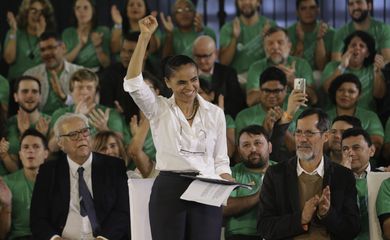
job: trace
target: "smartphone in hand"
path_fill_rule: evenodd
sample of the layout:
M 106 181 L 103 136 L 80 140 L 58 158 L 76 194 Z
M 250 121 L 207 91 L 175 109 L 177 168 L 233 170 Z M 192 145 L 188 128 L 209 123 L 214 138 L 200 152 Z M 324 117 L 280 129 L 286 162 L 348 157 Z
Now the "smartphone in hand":
M 306 79 L 304 78 L 295 78 L 294 81 L 294 89 L 299 90 L 304 93 L 306 93 Z

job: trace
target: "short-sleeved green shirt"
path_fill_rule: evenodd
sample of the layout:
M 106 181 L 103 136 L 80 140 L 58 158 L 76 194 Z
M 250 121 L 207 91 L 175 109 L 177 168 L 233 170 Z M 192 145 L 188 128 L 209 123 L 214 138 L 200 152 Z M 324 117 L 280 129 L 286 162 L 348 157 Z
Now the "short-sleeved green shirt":
M 384 214 L 389 214 L 390 212 L 390 178 L 384 180 L 381 185 L 378 192 L 376 204 L 376 210 L 377 216 L 380 216 Z
M 273 66 L 275 65 L 266 58 L 265 58 L 252 64 L 249 69 L 248 74 L 248 80 L 246 86 L 247 91 L 255 89 L 259 89 L 260 77 L 263 71 L 269 67 Z M 306 78 L 306 85 L 313 85 L 313 75 L 312 70 L 308 62 L 304 59 L 298 57 L 292 56 L 287 57 L 287 66 L 291 66 L 294 61 L 295 63 L 295 76 L 298 78 Z
M 245 25 L 240 20 L 240 35 L 237 40 L 236 51 L 233 59 L 230 65 L 232 67 L 240 74 L 247 71 L 251 64 L 264 58 L 265 56 L 263 45 L 263 29 L 266 23 L 269 22 L 270 26 L 276 26 L 275 22 L 263 16 L 259 16 L 259 20 L 254 24 L 250 26 Z M 227 47 L 230 43 L 232 39 L 233 25 L 233 21 L 227 23 L 221 28 L 220 35 L 220 47 L 222 48 Z
M 374 39 L 376 43 L 376 49 L 380 51 L 383 49 L 390 48 L 390 26 L 382 22 L 375 19 L 371 18 L 371 24 L 367 31 Z M 344 39 L 350 34 L 356 30 L 354 27 L 353 22 L 350 22 L 345 25 L 336 31 L 333 41 L 333 52 L 341 53 L 344 46 Z
M 238 216 L 233 216 L 228 218 L 226 224 L 225 235 L 228 236 L 235 235 L 258 236 L 257 228 L 258 206 L 256 206 L 246 213 Z M 232 177 L 236 179 L 237 182 L 249 184 L 253 184 L 252 189 L 238 188 L 231 193 L 230 197 L 240 197 L 249 196 L 254 194 L 260 190 L 262 183 L 264 174 L 251 171 L 242 163 L 238 163 L 233 167 L 231 168 L 232 172 Z M 276 163 L 272 161 L 269 161 L 270 166 Z
M 371 66 L 360 68 L 362 69 L 355 70 L 348 68 L 346 69 L 345 73 L 351 73 L 357 76 L 361 83 L 362 87 L 362 91 L 359 98 L 358 105 L 363 108 L 370 110 L 375 110 L 376 106 L 375 101 L 373 97 L 373 86 L 374 72 L 374 68 L 372 64 Z M 321 82 L 323 86 L 324 81 L 331 76 L 340 64 L 340 61 L 330 61 L 326 66 L 323 72 Z M 326 105 L 326 108 L 330 109 L 330 102 L 329 99 Z
M 8 80 L 11 80 L 17 77 L 22 76 L 24 72 L 28 69 L 37 65 L 41 63 L 40 51 L 38 45 L 38 37 L 29 35 L 25 30 L 17 30 L 16 35 L 16 53 L 15 60 L 9 67 L 8 76 Z M 7 45 L 9 40 L 10 32 L 9 30 L 4 41 L 4 49 Z
M 369 229 L 368 208 L 368 196 L 367 181 L 366 177 L 361 179 L 356 179 L 356 187 L 358 195 L 358 201 L 360 220 L 361 226 L 361 230 L 358 235 L 358 236 L 355 237 L 355 240 L 369 240 Z
M 303 56 L 309 63 L 312 69 L 316 69 L 315 62 L 315 53 L 317 41 L 317 33 L 321 23 L 317 21 L 314 31 L 305 33 L 304 36 L 304 49 Z M 323 38 L 325 45 L 325 50 L 330 56 L 332 49 L 332 44 L 335 31 L 333 28 L 329 28 L 324 37 Z M 296 31 L 297 23 L 294 23 L 294 24 L 287 28 L 288 35 L 290 40 L 292 44 L 292 49 L 290 50 L 294 51 L 298 41 Z
M 9 83 L 7 79 L 0 75 L 0 104 L 7 105 L 8 107 L 9 98 L 10 88 Z
M 216 36 L 214 31 L 210 28 L 205 26 L 201 32 L 196 32 L 194 28 L 191 32 L 184 32 L 180 31 L 177 27 L 174 28 L 172 33 L 173 35 L 173 54 L 176 55 L 185 55 L 191 57 L 192 57 L 192 49 L 193 43 L 198 36 L 205 35 L 209 36 L 216 40 Z M 166 44 L 165 43 L 165 34 L 163 40 L 162 45 Z
M 260 104 L 257 104 L 253 106 L 245 109 L 241 111 L 237 114 L 235 122 L 236 124 L 236 136 L 238 136 L 238 133 L 244 128 L 250 125 L 254 125 L 254 124 L 263 126 L 262 125 L 267 113 Z M 299 112 L 302 110 L 298 110 L 298 111 L 294 116 L 294 118 L 292 122 L 289 126 L 289 131 L 292 132 L 295 130 L 295 124 L 297 116 L 299 116 Z M 282 108 L 282 109 L 286 110 L 287 108 L 287 104 L 284 104 Z
M 7 122 L 7 138 L 9 142 L 9 153 L 15 155 L 17 155 L 19 151 L 20 147 L 20 141 L 21 133 L 19 132 L 17 120 L 17 115 L 13 115 L 15 116 L 10 117 Z M 50 119 L 50 116 L 43 113 L 40 115 L 46 119 Z M 35 128 L 36 123 L 31 123 L 30 126 L 31 128 Z
M 390 143 L 390 119 L 389 117 L 386 123 L 385 130 L 384 143 Z
M 90 37 L 89 37 L 87 42 L 83 48 L 80 51 L 73 63 L 89 68 L 95 68 L 100 66 L 100 63 L 98 59 L 97 54 Z M 76 27 L 69 27 L 64 30 L 62 34 L 62 38 L 67 48 L 68 53 L 75 48 L 79 42 L 77 31 Z M 109 56 L 110 54 L 110 31 L 107 27 L 101 26 L 97 26 L 93 32 L 103 33 L 103 39 L 102 46 L 103 52 Z
M 235 129 L 236 127 L 234 119 L 229 115 L 227 113 L 225 116 L 226 125 L 226 129 Z
M 124 120 L 124 117 L 119 114 L 115 109 L 110 109 L 109 117 L 108 122 L 108 128 L 113 131 L 116 132 L 120 133 L 123 137 L 124 143 L 127 144 L 130 142 L 130 132 Z M 66 113 L 71 113 L 75 111 L 75 105 L 72 105 L 67 107 L 61 108 L 55 111 L 52 116 L 50 124 L 51 129 L 53 127 L 58 118 Z M 96 105 L 95 109 L 100 109 L 104 112 L 108 107 L 101 105 Z M 94 134 L 96 133 L 96 129 L 92 126 L 91 125 L 92 130 L 92 133 Z
M 384 132 L 383 127 L 379 118 L 377 114 L 374 112 L 364 109 L 360 107 L 357 107 L 354 116 L 359 119 L 360 119 L 362 126 L 363 129 L 367 131 L 370 136 L 377 135 L 382 137 L 384 136 Z M 327 112 L 330 121 L 331 123 L 335 117 L 336 119 L 337 115 L 336 108 L 334 107 L 328 111 Z
M 48 114 L 52 114 L 54 111 L 58 109 L 66 106 L 65 104 L 54 91 L 53 88 L 51 81 L 48 81 L 49 87 L 50 85 L 50 90 L 48 93 L 48 97 L 46 103 L 42 109 L 41 111 Z M 51 79 L 51 74 L 48 70 L 47 73 L 47 79 Z M 57 77 L 58 77 L 59 80 L 60 78 L 61 73 L 59 73 Z
M 15 172 L 4 177 L 4 180 L 10 190 L 12 194 L 12 206 L 11 227 L 8 240 L 10 240 L 25 236 L 31 236 L 30 223 L 30 207 L 32 194 L 34 186 L 34 182 L 30 181 L 25 177 L 23 168 Z

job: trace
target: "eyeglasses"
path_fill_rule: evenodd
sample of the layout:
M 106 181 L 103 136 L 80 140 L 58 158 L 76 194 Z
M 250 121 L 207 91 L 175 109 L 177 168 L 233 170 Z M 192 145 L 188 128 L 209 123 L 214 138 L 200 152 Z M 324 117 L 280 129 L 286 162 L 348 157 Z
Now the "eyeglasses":
M 320 133 L 322 134 L 324 131 L 315 131 L 307 130 L 303 131 L 301 130 L 297 130 L 294 132 L 294 136 L 298 137 L 302 137 L 303 136 L 308 138 L 312 138 L 315 134 Z
M 206 144 L 207 134 L 205 130 L 201 129 L 199 132 L 196 140 L 185 141 L 182 136 L 183 130 L 180 122 L 180 131 L 179 146 L 179 150 L 180 154 L 185 155 L 190 155 L 201 156 L 205 155 L 206 151 Z
M 56 44 L 56 45 L 49 46 L 42 48 L 40 48 L 40 52 L 51 51 L 52 51 L 56 50 L 59 45 L 60 44 Z
M 75 141 L 79 139 L 80 135 L 84 137 L 86 137 L 90 136 L 91 132 L 91 128 L 89 127 L 85 127 L 87 128 L 79 129 L 81 130 L 71 132 L 67 134 L 60 135 L 59 137 L 68 137 L 70 140 Z
M 192 12 L 193 10 L 191 8 L 187 7 L 183 8 L 180 8 L 176 9 L 176 13 L 182 13 L 187 12 L 185 13 L 189 12 Z
M 285 89 L 283 88 L 271 89 L 265 88 L 261 88 L 261 92 L 262 91 L 266 94 L 278 94 L 282 93 Z
M 202 54 L 204 55 L 199 54 L 195 54 L 194 57 L 200 60 L 201 59 L 209 59 L 213 54 L 213 52 L 209 54 Z

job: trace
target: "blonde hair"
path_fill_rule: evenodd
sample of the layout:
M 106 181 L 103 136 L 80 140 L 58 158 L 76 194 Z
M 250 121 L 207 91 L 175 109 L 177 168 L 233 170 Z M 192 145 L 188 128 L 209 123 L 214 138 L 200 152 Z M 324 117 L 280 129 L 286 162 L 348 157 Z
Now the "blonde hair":
M 73 90 L 75 82 L 90 81 L 95 82 L 96 90 L 97 93 L 99 90 L 99 79 L 97 75 L 93 72 L 85 68 L 82 69 L 80 69 L 73 73 L 70 78 L 69 87 L 70 91 L 73 92 Z
M 27 28 L 28 22 L 28 13 L 30 8 L 33 3 L 37 2 L 41 3 L 43 7 L 42 12 L 42 13 L 45 18 L 46 23 L 46 27 L 45 31 L 54 32 L 56 32 L 56 24 L 54 10 L 52 5 L 50 1 L 48 0 L 23 0 L 20 6 L 17 17 L 16 17 L 18 24 L 18 28 L 23 29 L 23 30 Z
M 122 137 L 116 133 L 112 131 L 100 131 L 93 137 L 92 142 L 92 149 L 93 151 L 101 153 L 103 148 L 105 147 L 107 143 L 109 138 L 112 137 L 114 138 L 118 146 L 119 150 L 119 158 L 123 159 L 125 161 L 126 167 L 128 163 L 128 157 L 124 146 Z

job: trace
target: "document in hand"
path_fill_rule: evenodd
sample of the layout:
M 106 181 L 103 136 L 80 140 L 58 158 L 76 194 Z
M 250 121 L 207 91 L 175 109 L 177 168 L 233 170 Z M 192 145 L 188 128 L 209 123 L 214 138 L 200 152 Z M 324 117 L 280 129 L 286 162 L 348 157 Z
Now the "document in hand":
M 226 206 L 228 197 L 230 196 L 230 194 L 235 188 L 240 187 L 251 188 L 251 186 L 247 184 L 243 184 L 224 180 L 218 179 L 199 177 L 184 175 L 181 176 L 190 178 L 195 179 L 189 186 L 186 191 L 182 194 L 181 199 L 185 200 L 198 202 L 203 204 L 220 207 L 222 204 Z

